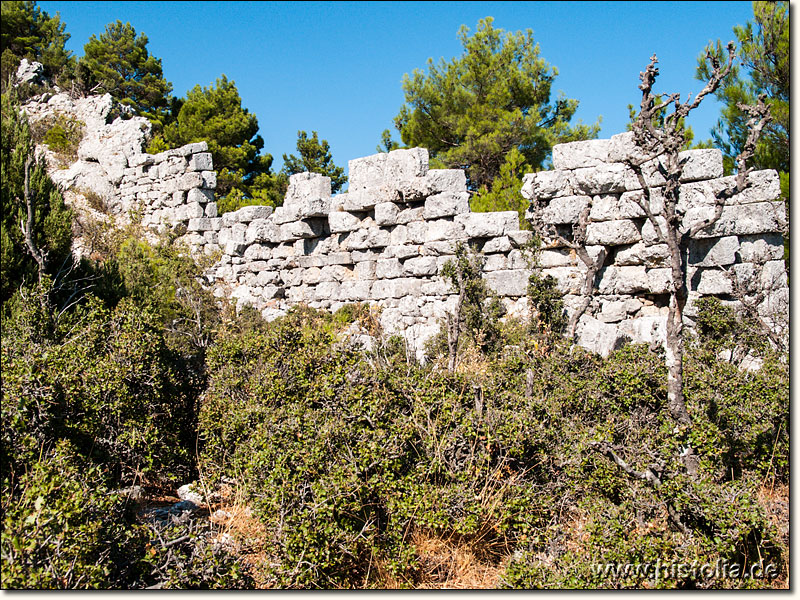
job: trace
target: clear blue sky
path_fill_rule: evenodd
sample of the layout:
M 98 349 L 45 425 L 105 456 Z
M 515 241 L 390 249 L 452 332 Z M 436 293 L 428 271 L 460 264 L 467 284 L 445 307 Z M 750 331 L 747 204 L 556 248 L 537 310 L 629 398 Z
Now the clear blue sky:
M 543 58 L 560 70 L 553 89 L 581 102 L 576 118 L 591 124 L 602 115 L 601 138 L 624 131 L 628 118 L 627 104 L 639 104 L 638 77 L 655 51 L 661 71 L 656 91 L 696 93 L 703 85 L 694 79 L 697 56 L 711 39 L 734 40 L 732 28 L 752 18 L 751 2 L 73 2 L 41 1 L 38 6 L 52 15 L 58 11 L 72 37 L 66 46 L 78 57 L 92 33 L 99 35 L 108 23 L 120 19 L 148 36 L 150 53 L 161 59 L 165 76 L 173 85 L 173 94 L 183 95 L 195 85 L 209 86 L 223 73 L 236 82 L 245 107 L 257 115 L 266 151 L 275 156 L 274 169 L 282 166 L 282 154 L 295 152 L 297 130 L 316 131 L 330 143 L 335 163 L 346 168 L 348 160 L 374 153 L 383 129 L 392 127 L 392 120 L 403 102 L 402 74 L 425 68 L 429 57 L 451 59 L 463 51 L 456 32 L 463 23 L 474 31 L 480 18 L 493 15 L 495 27 L 511 31 L 532 29 Z M 719 105 L 710 98 L 689 119 L 697 139 L 706 139 L 718 116 Z

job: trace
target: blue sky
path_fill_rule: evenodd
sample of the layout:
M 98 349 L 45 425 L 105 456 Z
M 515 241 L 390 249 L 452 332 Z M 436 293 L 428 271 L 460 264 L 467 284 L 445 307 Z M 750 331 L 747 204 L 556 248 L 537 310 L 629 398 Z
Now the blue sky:
M 298 130 L 315 131 L 330 142 L 334 162 L 346 168 L 348 160 L 374 153 L 383 129 L 390 128 L 403 100 L 402 74 L 425 68 L 429 57 L 451 59 L 463 52 L 457 33 L 462 23 L 474 31 L 480 18 L 493 15 L 495 27 L 510 31 L 532 29 L 543 58 L 560 71 L 553 88 L 581 102 L 575 118 L 591 124 L 602 115 L 601 138 L 623 131 L 628 120 L 627 105 L 639 103 L 638 77 L 655 51 L 661 72 L 656 91 L 695 93 L 703 87 L 694 77 L 697 56 L 711 39 L 734 40 L 732 28 L 752 18 L 751 2 L 73 2 L 41 1 L 38 6 L 52 15 L 58 11 L 72 37 L 66 46 L 78 57 L 92 33 L 99 35 L 108 23 L 120 19 L 148 36 L 150 53 L 161 58 L 165 76 L 173 85 L 173 94 L 183 95 L 195 85 L 209 86 L 223 73 L 235 81 L 245 107 L 257 115 L 266 151 L 275 156 L 274 169 L 280 169 L 283 153 L 294 153 Z M 706 139 L 718 116 L 719 104 L 708 98 L 689 118 L 697 139 Z

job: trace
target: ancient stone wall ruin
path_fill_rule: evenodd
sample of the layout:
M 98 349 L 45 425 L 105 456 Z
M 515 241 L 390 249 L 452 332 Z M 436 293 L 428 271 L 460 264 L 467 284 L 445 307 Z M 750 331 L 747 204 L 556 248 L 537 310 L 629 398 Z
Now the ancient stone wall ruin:
M 578 343 L 605 355 L 628 339 L 637 342 L 664 341 L 671 275 L 667 245 L 660 241 L 639 202 L 643 199 L 642 185 L 626 160 L 641 157 L 630 132 L 607 139 L 575 142 L 553 147 L 553 170 L 526 175 L 522 194 L 532 202 L 527 215 L 544 233 L 544 247 L 538 259 L 544 273 L 556 277 L 570 311 L 577 309 L 583 298 L 581 288 L 588 268 L 568 244 L 584 210 L 588 215 L 585 232 L 585 248 L 593 259 L 604 249 L 606 254 L 596 278 L 590 306 L 577 325 Z M 760 315 L 773 329 L 782 329 L 788 321 L 788 289 L 783 258 L 783 231 L 786 225 L 785 205 L 780 200 L 779 177 L 773 170 L 751 172 L 747 189 L 727 200 L 720 219 L 712 226 L 701 230 L 688 247 L 687 272 L 689 298 L 684 316 L 689 327 L 694 323 L 696 299 L 710 294 L 738 309 L 742 300 L 757 302 Z M 683 226 L 686 230 L 714 214 L 716 199 L 722 190 L 734 190 L 735 177 L 724 177 L 721 151 L 711 149 L 682 152 L 680 157 L 684 164 L 677 212 L 683 214 Z M 654 161 L 645 165 L 645 183 L 651 190 L 649 207 L 661 227 L 665 226 L 662 189 L 665 182 Z M 734 274 L 744 295 L 740 297 L 734 292 Z
M 239 307 L 249 304 L 271 319 L 299 303 L 332 310 L 350 302 L 368 302 L 382 307 L 381 320 L 386 332 L 403 334 L 418 354 L 458 300 L 440 273 L 460 242 L 473 246 L 484 256 L 484 279 L 498 294 L 510 315 L 528 316 L 527 286 L 532 267 L 523 250 L 533 233 L 521 230 L 517 212 L 470 213 L 464 171 L 429 169 L 426 149 L 404 149 L 353 160 L 349 164 L 349 191 L 332 197 L 328 177 L 306 173 L 294 175 L 281 208 L 250 206 L 219 216 L 214 198 L 216 175 L 204 141 L 150 156 L 142 151 L 150 129 L 146 119 L 113 117 L 110 96 L 73 100 L 61 94 L 25 106 L 32 120 L 57 112 L 72 113 L 86 123 L 86 134 L 78 149 L 78 160 L 66 169 L 54 167 L 50 173 L 66 190 L 91 190 L 103 196 L 109 213 L 125 220 L 134 213 L 151 232 L 170 230 L 193 251 L 218 259 L 206 275 L 219 296 L 231 297 Z M 671 275 L 665 250 L 637 202 L 642 193 L 640 182 L 624 161 L 638 152 L 629 133 L 607 138 L 554 146 L 552 170 L 526 175 L 522 195 L 532 203 L 528 216 L 540 232 L 544 244 L 536 254 L 536 272 L 556 278 L 570 316 L 584 304 L 587 266 L 564 240 L 570 240 L 583 213 L 585 217 L 585 248 L 590 258 L 606 253 L 576 330 L 579 344 L 605 355 L 625 341 L 652 342 L 663 341 Z M 697 298 L 711 294 L 736 307 L 741 301 L 732 288 L 731 272 L 758 303 L 759 312 L 775 330 L 788 323 L 788 290 L 783 260 L 782 234 L 786 221 L 784 204 L 779 201 L 779 179 L 774 171 L 751 172 L 747 190 L 729 199 L 716 225 L 701 232 L 689 248 L 688 267 L 690 297 L 685 316 L 691 326 Z M 709 216 L 718 193 L 733 186 L 733 177 L 722 177 L 722 157 L 718 150 L 686 151 L 679 209 L 688 225 Z M 662 220 L 659 187 L 665 182 L 652 164 L 644 175 L 652 191 L 650 209 Z

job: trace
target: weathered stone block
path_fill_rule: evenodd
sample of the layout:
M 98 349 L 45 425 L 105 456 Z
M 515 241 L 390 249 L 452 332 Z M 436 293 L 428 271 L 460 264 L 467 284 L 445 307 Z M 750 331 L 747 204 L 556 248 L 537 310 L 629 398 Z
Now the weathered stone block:
M 485 273 L 484 277 L 488 285 L 500 296 L 506 296 L 515 297 L 527 295 L 527 290 L 529 274 L 526 270 L 507 270 L 505 271 L 496 271 Z
M 649 281 L 645 267 L 641 266 L 608 266 L 601 270 L 601 277 L 598 286 L 598 292 L 603 295 L 622 294 L 626 295 L 643 292 L 649 290 Z
M 431 242 L 458 239 L 463 237 L 464 228 L 461 224 L 457 222 L 441 219 L 427 222 L 427 229 L 425 235 L 425 243 Z
M 177 189 L 182 190 L 189 190 L 193 188 L 201 187 L 203 183 L 203 178 L 200 172 L 189 172 L 180 177 L 177 181 Z
M 561 224 L 574 223 L 578 222 L 581 212 L 589 205 L 591 198 L 584 196 L 564 196 L 551 199 L 542 212 L 542 219 L 545 223 L 552 224 Z
M 614 263 L 619 266 L 624 266 L 643 265 L 649 267 L 657 267 L 664 266 L 668 263 L 669 257 L 669 252 L 667 244 L 646 245 L 643 241 L 629 246 L 618 249 L 614 259 Z
M 195 202 L 205 204 L 214 200 L 214 195 L 213 191 L 209 190 L 202 189 L 194 188 L 187 191 L 187 202 Z
M 234 212 L 226 213 L 230 218 L 238 222 L 245 223 L 253 221 L 257 219 L 265 219 L 273 214 L 273 207 L 269 206 L 245 206 Z
M 215 171 L 201 171 L 202 187 L 212 190 L 216 188 L 217 184 L 217 176 Z
M 484 254 L 503 253 L 507 253 L 513 248 L 510 239 L 506 236 L 502 236 L 490 239 L 484 244 L 482 251 Z
M 311 219 L 288 223 L 280 226 L 280 241 L 285 242 L 300 239 L 319 237 L 323 231 L 322 219 Z
M 519 231 L 507 231 L 506 233 L 511 241 L 513 247 L 518 248 L 523 247 L 531 241 L 533 237 L 533 232 L 529 230 L 521 230 Z
M 555 171 L 542 171 L 537 173 L 525 174 L 523 177 L 523 185 L 521 189 L 521 193 L 524 198 L 532 200 L 535 199 L 543 200 L 559 196 L 566 196 L 573 195 L 575 189 L 572 177 L 571 172 L 557 170 Z
M 419 246 L 415 245 L 394 245 L 394 237 L 391 238 L 393 245 L 389 246 L 384 249 L 384 254 L 390 258 L 396 258 L 402 260 L 411 257 L 418 256 L 420 253 Z M 393 237 L 395 232 L 392 232 Z
M 259 218 L 251 221 L 247 227 L 245 235 L 245 241 L 247 244 L 264 242 L 275 243 L 282 241 L 282 238 L 279 226 L 270 220 L 263 218 Z
M 428 150 L 424 148 L 410 148 L 408 149 L 400 149 L 389 152 L 384 167 L 384 184 L 393 184 L 396 182 L 412 180 L 417 177 L 423 177 L 427 174 L 429 161 L 428 154 Z M 351 186 L 352 184 L 352 174 L 351 176 Z
M 427 242 L 420 248 L 420 253 L 425 256 L 451 256 L 455 254 L 458 242 L 454 240 L 445 240 L 441 241 L 435 241 Z
M 723 163 L 721 151 L 717 149 L 698 149 L 680 152 L 678 156 L 683 165 L 680 182 L 688 182 L 719 178 L 723 176 Z
M 506 232 L 519 230 L 519 214 L 515 211 L 502 211 L 498 212 L 476 213 L 461 214 L 454 217 L 454 221 L 463 225 L 465 237 L 474 238 L 492 237 L 504 235 Z
M 757 203 L 728 206 L 724 207 L 720 218 L 714 225 L 697 233 L 696 238 L 702 238 L 719 237 L 731 235 L 748 235 L 781 232 L 785 227 L 786 219 L 785 206 L 784 202 L 763 202 Z M 714 209 L 710 206 L 692 208 L 686 211 L 683 222 L 686 229 L 714 214 Z
M 588 223 L 586 231 L 586 243 L 590 245 L 603 245 L 612 246 L 632 244 L 642 240 L 642 235 L 636 225 L 631 220 L 616 220 L 596 223 Z
M 329 226 L 331 233 L 343 233 L 353 231 L 360 227 L 361 220 L 351 213 L 342 211 L 337 211 L 328 213 Z
M 781 234 L 763 234 L 765 235 L 747 236 L 743 236 L 739 237 L 740 246 L 737 255 L 740 262 L 755 262 L 762 263 L 771 260 L 779 260 L 783 258 L 784 254 L 784 249 L 783 240 Z
M 397 224 L 397 217 L 401 209 L 395 203 L 389 202 L 384 202 L 375 205 L 375 223 L 382 226 L 389 226 Z
M 424 207 L 418 207 L 414 208 L 408 208 L 399 212 L 396 219 L 396 224 L 406 224 L 413 222 L 424 221 L 423 217 Z
M 404 270 L 399 260 L 395 258 L 380 259 L 376 262 L 375 275 L 378 279 L 391 279 L 401 277 L 404 275 Z
M 434 169 L 427 172 L 425 179 L 432 194 L 444 192 L 466 192 L 466 174 L 464 170 L 460 169 Z
M 736 260 L 736 256 L 740 246 L 739 239 L 735 236 L 726 236 L 728 237 L 700 239 L 690 241 L 689 246 L 689 254 L 688 259 L 689 263 L 697 266 L 704 267 L 723 266 L 733 264 Z
M 410 258 L 403 263 L 403 273 L 407 276 L 429 276 L 437 274 L 437 259 L 433 256 L 421 256 L 414 258 Z
M 552 161 L 554 169 L 573 169 L 596 166 L 607 162 L 611 140 L 609 139 L 597 139 L 557 144 L 552 148 Z
M 349 250 L 361 250 L 385 247 L 390 245 L 390 234 L 386 229 L 372 228 L 360 229 L 349 234 L 343 245 L 344 249 Z
M 427 220 L 447 217 L 469 212 L 469 194 L 465 192 L 454 193 L 450 192 L 443 192 L 429 197 L 425 202 L 423 213 L 423 218 Z
M 625 343 L 626 337 L 621 333 L 616 325 L 603 322 L 588 315 L 583 315 L 576 330 L 578 344 L 590 351 L 599 354 L 605 358 L 618 349 Z
M 617 163 L 612 164 L 603 164 L 593 167 L 580 168 L 573 171 L 574 185 L 575 192 L 586 195 L 620 194 L 631 189 L 636 189 L 637 185 L 631 185 L 633 173 L 627 166 Z
M 210 202 L 206 204 L 205 211 L 205 216 L 213 218 L 218 216 L 218 208 L 216 202 Z
M 189 231 L 212 231 L 219 230 L 221 226 L 220 218 L 215 219 L 202 217 L 200 218 L 194 218 L 190 219 L 186 229 Z
M 205 152 L 192 154 L 188 162 L 188 171 L 209 171 L 213 169 L 212 153 Z

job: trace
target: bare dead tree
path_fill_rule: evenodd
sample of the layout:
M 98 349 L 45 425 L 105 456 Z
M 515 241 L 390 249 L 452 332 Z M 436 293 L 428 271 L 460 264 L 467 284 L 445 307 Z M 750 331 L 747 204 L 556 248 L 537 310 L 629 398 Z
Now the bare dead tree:
M 690 112 L 699 106 L 705 96 L 714 92 L 730 72 L 735 56 L 735 46 L 731 41 L 728 45 L 728 59 L 724 65 L 710 54 L 705 58 L 711 62 L 712 77 L 694 98 L 681 103 L 680 94 L 653 95 L 652 88 L 658 74 L 657 58 L 654 54 L 645 71 L 640 73 L 642 97 L 639 114 L 632 126 L 634 141 L 644 156 L 628 157 L 627 164 L 633 171 L 643 192 L 639 199 L 639 204 L 653 228 L 659 241 L 667 246 L 671 275 L 669 311 L 666 326 L 666 362 L 668 370 L 668 410 L 679 427 L 687 426 L 692 422 L 685 403 L 683 376 L 684 333 L 683 326 L 684 311 L 688 297 L 687 278 L 688 252 L 689 242 L 701 232 L 715 225 L 721 217 L 726 201 L 733 196 L 740 193 L 749 185 L 747 161 L 753 156 L 756 142 L 764 126 L 771 118 L 762 96 L 756 106 L 739 106 L 751 116 L 748 122 L 749 134 L 744 149 L 736 159 L 737 173 L 734 185 L 716 194 L 713 215 L 693 224 L 684 222 L 684 213 L 678 209 L 682 174 L 685 161 L 679 154 L 685 143 L 683 121 Z M 661 192 L 663 199 L 663 220 L 659 221 L 651 208 L 652 186 L 645 175 L 645 167 L 656 170 L 665 179 Z M 681 456 L 689 474 L 696 473 L 697 458 L 692 449 L 688 446 Z M 673 109 L 671 113 L 666 113 L 671 104 Z

